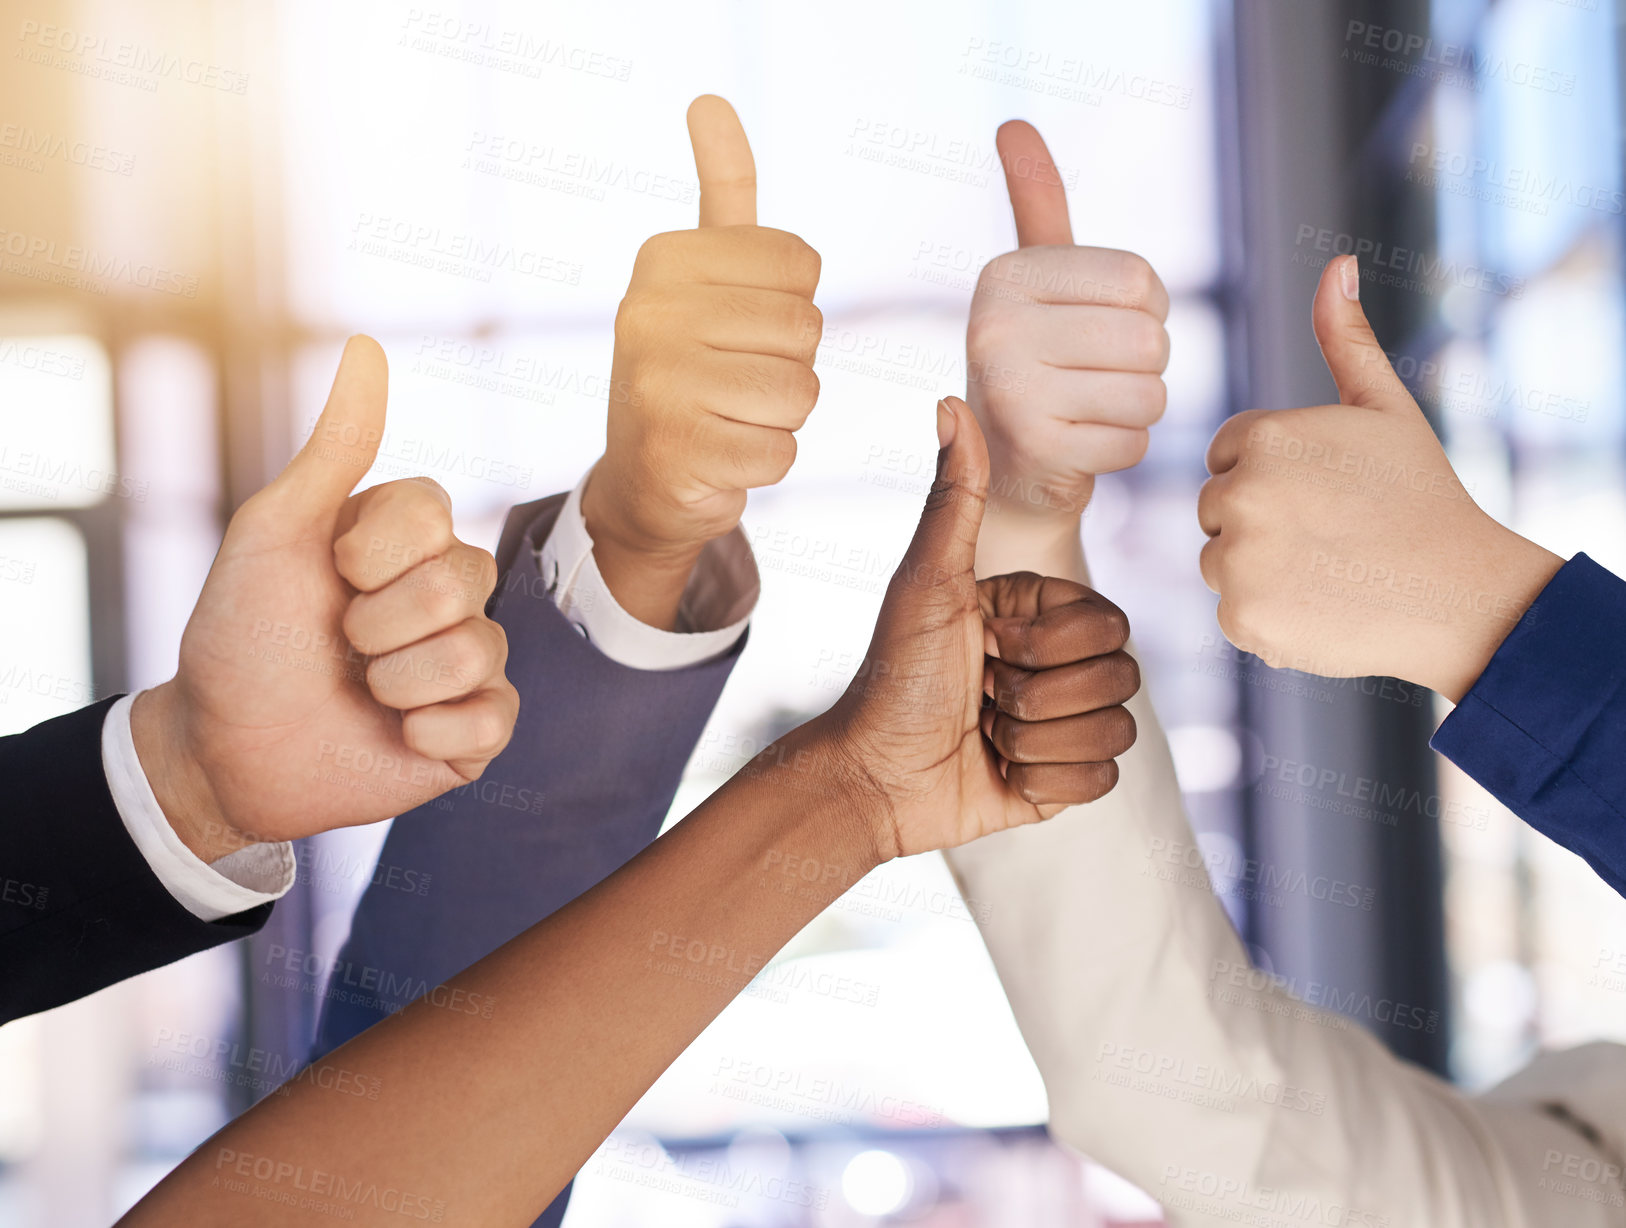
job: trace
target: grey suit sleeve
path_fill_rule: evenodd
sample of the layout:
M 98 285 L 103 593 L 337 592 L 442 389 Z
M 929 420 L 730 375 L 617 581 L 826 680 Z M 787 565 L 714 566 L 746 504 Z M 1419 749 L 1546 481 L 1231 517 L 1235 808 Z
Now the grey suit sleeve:
M 511 512 L 496 554 L 501 576 L 489 610 L 509 637 L 508 675 L 522 696 L 513 740 L 478 780 L 396 819 L 382 850 L 379 866 L 357 909 L 350 934 L 330 975 L 314 1048 L 322 1055 L 446 980 L 598 883 L 653 841 L 672 802 L 683 769 L 745 644 L 744 636 L 721 657 L 686 669 L 651 671 L 622 666 L 597 650 L 557 607 L 552 578 L 540 575 L 536 548 L 544 542 L 567 496 L 561 495 Z M 568 1186 L 537 1220 L 537 1228 L 558 1228 L 568 1203 Z M 486 1015 L 497 1005 L 446 995 L 448 1009 Z
M 329 986 L 317 1038 L 317 1052 L 325 1052 L 454 974 L 590 888 L 653 841 L 667 812 L 690 754 L 743 647 L 743 639 L 721 658 L 685 670 L 649 671 L 627 668 L 605 657 L 559 612 L 545 578 L 538 574 L 535 547 L 547 534 L 558 499 L 516 510 L 498 553 L 502 573 L 491 611 L 510 639 L 509 675 L 521 694 L 521 709 L 512 742 L 478 780 L 396 819 L 379 860 L 402 873 L 376 877 L 365 892 Z

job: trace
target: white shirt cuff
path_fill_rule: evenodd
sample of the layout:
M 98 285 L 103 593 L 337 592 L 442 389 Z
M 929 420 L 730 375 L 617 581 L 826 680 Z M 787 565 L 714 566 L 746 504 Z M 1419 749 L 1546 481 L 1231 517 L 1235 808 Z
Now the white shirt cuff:
M 704 547 L 679 604 L 678 631 L 663 631 L 637 620 L 616 601 L 597 566 L 580 502 L 590 471 L 569 495 L 544 543 L 537 551 L 541 576 L 561 612 L 604 654 L 621 665 L 644 670 L 677 670 L 713 660 L 730 650 L 743 633 L 760 594 L 760 578 L 746 538 L 739 527 Z
M 189 912 L 205 921 L 215 921 L 281 898 L 294 884 L 297 867 L 291 843 L 251 844 L 212 863 L 205 863 L 181 841 L 162 812 L 136 753 L 129 718 L 135 695 L 125 695 L 109 709 L 102 732 L 103 767 L 115 806 L 129 835 L 163 885 Z

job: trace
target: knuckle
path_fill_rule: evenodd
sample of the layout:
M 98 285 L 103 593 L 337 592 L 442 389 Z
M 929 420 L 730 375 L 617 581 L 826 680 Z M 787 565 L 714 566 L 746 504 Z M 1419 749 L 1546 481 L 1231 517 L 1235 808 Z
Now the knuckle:
M 1199 554 L 1199 573 L 1209 591 L 1218 593 L 1220 589 L 1218 571 L 1218 538 L 1212 538 L 1201 547 Z
M 472 783 L 481 779 L 484 775 L 495 755 L 487 755 L 482 752 L 476 752 L 477 761 L 471 765 L 460 766 L 459 770 L 464 776 L 465 780 Z
M 1008 663 L 1020 669 L 1034 671 L 1039 670 L 1039 657 L 1031 639 L 1030 626 L 1022 625 L 1006 631 L 1001 656 Z
M 614 324 L 614 335 L 619 342 L 634 341 L 649 333 L 657 331 L 670 313 L 671 295 L 664 290 L 645 288 L 629 288 L 618 306 Z
M 1035 773 L 1022 772 L 1016 787 L 1017 794 L 1023 801 L 1036 806 L 1045 803 L 1048 799 L 1048 794 L 1040 785 Z
M 1128 641 L 1131 629 L 1127 615 L 1120 609 L 1114 605 L 1102 610 L 1102 616 L 1105 638 L 1112 647 L 1111 651 L 1121 650 Z
M 1122 703 L 1140 692 L 1142 683 L 1141 670 L 1135 658 L 1124 651 L 1114 659 L 1109 680 L 1109 694 L 1117 698 Z
M 1033 727 L 1009 716 L 1001 714 L 996 716 L 993 729 L 995 746 L 1004 757 L 1014 762 L 1024 760 L 1030 748 L 1032 738 L 1031 731 Z
M 821 309 L 810 300 L 799 300 L 791 325 L 802 348 L 801 352 L 810 363 L 823 339 L 824 319 Z
M 1275 505 L 1275 494 L 1266 474 L 1261 474 L 1255 479 L 1253 470 L 1239 470 L 1217 498 L 1226 525 L 1239 537 L 1262 523 L 1267 523 L 1280 517 L 1282 509 Z
M 658 272 L 673 259 L 683 242 L 685 232 L 659 232 L 644 241 L 640 246 L 634 262 L 634 276 L 643 275 L 647 276 Z
M 392 486 L 376 520 L 372 522 L 374 534 L 389 544 L 404 548 L 403 559 L 411 564 L 442 553 L 452 540 L 452 519 L 443 489 L 431 479 L 404 479 Z
M 1117 459 L 1121 468 L 1130 468 L 1138 464 L 1145 456 L 1149 448 L 1150 438 L 1149 431 L 1144 427 L 1129 428 L 1125 431 L 1126 439 L 1121 457 Z
M 999 711 L 1018 721 L 1027 721 L 1039 719 L 1040 698 L 1035 695 L 1035 689 L 1029 681 L 1034 675 L 1022 675 L 996 686 L 995 701 Z
M 770 484 L 774 484 L 783 479 L 793 466 L 797 455 L 797 443 L 793 434 L 787 430 L 774 430 L 765 448 L 764 465 L 773 476 Z
M 798 412 L 803 420 L 810 413 L 816 404 L 821 386 L 820 379 L 811 366 L 793 362 L 787 373 L 784 395 L 789 407 Z
M 1261 413 L 1246 422 L 1239 445 L 1239 450 L 1243 455 L 1255 451 L 1279 448 L 1290 436 L 1283 420 L 1275 414 Z
M 470 560 L 471 583 L 475 592 L 480 599 L 480 604 L 494 592 L 500 576 L 496 560 L 491 552 L 483 548 L 469 547 L 471 551 Z
M 984 266 L 979 274 L 977 288 L 979 293 L 994 290 L 1011 279 L 1012 266 L 1021 259 L 1019 252 L 1008 252 L 1000 255 L 991 260 Z
M 785 238 L 783 256 L 784 270 L 791 284 L 811 292 L 816 287 L 822 271 L 822 259 L 817 250 L 798 236 L 783 231 Z
M 1231 603 L 1220 626 L 1229 640 L 1239 649 L 1259 655 L 1259 649 L 1262 642 L 1258 632 L 1256 611 L 1250 605 Z
M 774 287 L 811 295 L 816 287 L 822 269 L 822 261 L 818 251 L 796 234 L 773 228 L 763 227 L 758 230 L 766 239 L 764 268 L 769 270 Z
M 368 626 L 368 608 L 365 595 L 352 600 L 342 616 L 341 623 L 341 630 L 348 642 L 360 652 L 367 654 L 369 643 Z
M 1133 398 L 1134 408 L 1147 426 L 1154 424 L 1162 418 L 1167 408 L 1168 394 L 1167 385 L 1161 377 L 1148 376 L 1143 378 L 1138 384 Z
M 979 299 L 973 306 L 967 324 L 967 353 L 980 355 L 1003 349 L 1005 340 L 1009 332 L 1010 314 L 991 301 Z
M 458 592 L 455 584 L 435 581 L 426 577 L 419 594 L 419 602 L 426 615 L 437 628 L 451 626 L 465 616 L 466 606 Z
M 645 302 L 638 291 L 629 290 L 619 303 L 614 320 L 613 331 L 616 342 L 623 343 L 632 340 L 639 332 L 643 321 Z
M 333 545 L 335 568 L 348 580 L 356 580 L 358 566 L 364 556 L 364 549 L 357 529 L 353 527 L 338 538 Z
M 493 705 L 483 704 L 470 713 L 470 737 L 479 755 L 493 757 L 505 747 L 512 730 L 512 720 Z
M 1090 764 L 1084 776 L 1081 801 L 1094 801 L 1108 794 L 1117 784 L 1119 777 L 1119 766 L 1114 760 L 1109 760 L 1100 763 Z
M 1211 589 L 1218 595 L 1224 596 L 1228 578 L 1227 553 L 1230 544 L 1223 535 L 1209 540 L 1202 549 L 1199 560 L 1201 568 L 1205 569 L 1203 574 L 1210 582 Z
M 1137 727 L 1133 716 L 1125 707 L 1119 706 L 1109 710 L 1108 739 L 1108 757 L 1114 757 L 1125 752 L 1134 744 L 1137 734 Z
M 478 619 L 479 623 L 487 628 L 492 642 L 491 657 L 493 668 L 499 670 L 506 666 L 509 653 L 509 644 L 505 629 L 501 624 L 482 615 Z
M 440 669 L 436 674 L 454 685 L 465 685 L 485 675 L 490 665 L 489 640 L 475 631 L 471 621 L 446 636 L 437 654 Z
M 420 547 L 425 558 L 440 556 L 450 547 L 454 539 L 451 515 L 446 506 L 427 494 L 414 511 L 414 539 L 411 544 Z
M 1139 362 L 1146 367 L 1160 372 L 1166 367 L 1170 351 L 1170 340 L 1163 324 L 1150 315 L 1136 312 L 1131 339 L 1131 349 Z
M 1126 301 L 1124 305 L 1142 309 L 1152 300 L 1158 280 L 1154 269 L 1147 259 L 1135 252 L 1121 251 L 1120 256 L 1119 281 L 1125 293 Z
M 448 520 L 450 519 L 449 507 L 450 497 L 444 486 L 435 479 L 426 475 L 417 475 L 408 480 L 417 490 L 418 498 L 426 498 L 437 504 L 445 513 Z
M 1242 477 L 1242 471 L 1233 470 L 1227 479 L 1211 478 L 1205 482 L 1199 493 L 1199 513 L 1206 513 L 1210 520 L 1223 529 L 1230 528 L 1233 494 Z M 1215 539 L 1210 539 L 1209 545 L 1217 545 Z

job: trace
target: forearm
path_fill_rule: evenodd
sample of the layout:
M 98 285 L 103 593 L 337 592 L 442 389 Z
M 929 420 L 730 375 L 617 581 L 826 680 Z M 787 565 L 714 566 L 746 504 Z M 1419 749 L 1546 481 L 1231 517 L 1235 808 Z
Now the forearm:
M 978 537 L 975 564 L 978 579 L 1026 570 L 1089 585 L 1089 576 L 1083 548 L 1081 518 L 1072 516 L 1040 516 L 990 503 Z
M 1475 580 L 1471 592 L 1460 594 L 1447 591 L 1443 615 L 1452 623 L 1453 635 L 1446 650 L 1433 655 L 1423 676 L 1409 679 L 1433 689 L 1454 703 L 1461 703 L 1521 618 L 1563 565 L 1564 559 L 1507 529 L 1497 526 L 1491 542 L 1474 552 Z
M 165 818 L 185 846 L 205 863 L 213 862 L 255 841 L 231 828 L 225 821 L 218 803 L 198 764 L 184 752 L 185 736 L 177 693 L 180 683 L 174 679 L 136 695 L 130 714 L 131 733 L 139 760 Z
M 131 1225 L 196 1221 L 205 1207 L 238 1223 L 326 1222 L 321 1207 L 302 1212 L 268 1201 L 280 1192 L 264 1172 L 328 1173 L 349 1188 L 371 1184 L 411 1192 L 443 1207 L 448 1222 L 527 1224 L 554 1196 L 661 1072 L 802 926 L 875 864 L 874 835 L 821 754 L 794 735 L 771 750 L 771 761 L 742 773 L 675 829 L 605 882 L 400 1013 L 343 1046 L 226 1128 L 185 1162 L 131 1213 Z M 357 1205 L 359 1220 L 394 1221 L 389 1211 Z M 822 867 L 813 884 L 786 869 L 810 862 Z M 376 1101 L 354 1090 L 376 1089 Z
M 986 920 L 983 933 L 1050 1096 L 1052 1134 L 1147 1188 L 1181 1224 L 1223 1223 L 1260 1186 L 1272 1186 L 1350 1209 L 1388 1213 L 1381 1185 L 1365 1187 L 1354 1160 L 1381 1161 L 1373 1149 L 1362 1152 L 1345 1123 L 1346 1111 L 1388 1118 L 1395 1138 L 1406 1138 L 1405 1119 L 1426 1096 L 1425 1075 L 1399 1065 L 1352 1024 L 1294 1001 L 1252 972 L 1247 953 L 1211 889 L 1202 851 L 1186 819 L 1165 736 L 1144 690 L 1128 705 L 1137 722 L 1137 744 L 1122 759 L 1115 791 L 1094 803 L 1065 812 L 1040 829 L 1007 833 L 947 854 L 952 871 Z M 1078 536 L 1028 535 L 1018 525 L 979 540 L 978 569 L 1061 565 Z M 1295 1163 L 1284 1167 L 1277 1152 L 1284 1127 L 1296 1137 Z M 1458 1125 L 1453 1141 L 1468 1149 L 1464 1168 L 1489 1178 Z M 1402 1154 L 1384 1175 L 1394 1181 L 1416 1170 Z M 1256 1089 L 1252 1097 L 1222 1094 L 1235 1085 Z M 1223 1185 L 1231 1192 L 1214 1198 L 1200 1193 Z M 1280 1104 L 1267 1103 L 1258 1089 L 1272 1089 Z M 1199 1185 L 1195 1196 L 1182 1186 L 1190 1174 Z M 1074 565 L 1084 573 L 1081 544 Z M 1377 1089 L 1369 1103 L 1361 1084 Z
M 700 552 L 700 547 L 663 554 L 653 553 L 625 542 L 601 522 L 588 518 L 588 529 L 594 539 L 593 556 L 607 588 L 624 610 L 645 625 L 667 632 L 676 631 L 682 598 Z
M 737 650 L 686 668 L 641 670 L 607 656 L 600 642 L 619 625 L 599 624 L 587 609 L 585 639 L 547 590 L 537 539 L 557 541 L 556 508 L 539 512 L 522 535 L 512 530 L 493 616 L 505 630 L 509 645 L 508 675 L 525 697 L 510 745 L 488 767 L 477 787 L 457 791 L 396 819 L 383 846 L 379 864 L 433 872 L 433 889 L 427 897 L 403 891 L 395 880 L 377 875 L 358 905 L 338 961 L 343 970 L 384 969 L 397 992 L 356 993 L 355 972 L 335 977 L 323 1004 L 314 1055 L 327 1053 L 415 997 L 419 986 L 439 984 L 603 880 L 656 838 L 690 755 L 738 657 Z M 580 695 L 578 703 L 552 702 L 558 695 Z
M 630 615 L 646 625 L 664 631 L 676 631 L 682 597 L 704 545 L 703 541 L 657 547 L 639 539 L 626 523 L 625 504 L 597 469 L 590 473 L 581 500 L 582 513 L 593 544 L 593 557 L 606 586 L 616 601 Z
M 1508 1228 L 1521 1222 L 1518 1198 L 1509 1193 L 1510 1165 L 1472 1101 L 1426 1073 L 1394 1058 L 1354 1022 L 1298 1001 L 1255 971 L 1210 886 L 1201 849 L 1184 815 L 1165 738 L 1144 692 L 1129 704 L 1139 731 L 1114 791 L 1095 803 L 1067 811 L 1043 826 L 1006 833 L 948 853 L 951 868 L 984 921 L 982 929 L 1019 1024 L 1047 1085 L 1053 1135 L 1139 1184 L 1168 1207 L 1173 1224 L 1218 1226 L 1276 1199 L 1346 1208 L 1351 1223 L 1386 1222 L 1393 1228 Z M 1551 1126 L 1532 1110 L 1510 1124 L 1532 1137 Z

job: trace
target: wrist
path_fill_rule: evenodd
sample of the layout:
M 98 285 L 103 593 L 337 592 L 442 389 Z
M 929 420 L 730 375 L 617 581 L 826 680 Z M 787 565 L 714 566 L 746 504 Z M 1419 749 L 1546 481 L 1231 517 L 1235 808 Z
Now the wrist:
M 1498 649 L 1563 564 L 1564 559 L 1497 524 L 1495 537 L 1487 548 L 1477 553 L 1469 599 L 1464 602 L 1465 620 L 1452 620 L 1442 627 L 1445 640 L 1429 665 L 1418 671 L 1431 676 L 1415 678 L 1454 703 L 1459 703 L 1477 681 Z
M 656 540 L 638 531 L 617 503 L 614 483 L 602 480 L 597 467 L 589 476 L 581 501 L 582 513 L 598 570 L 615 601 L 631 616 L 652 627 L 669 632 L 676 629 L 683 594 L 706 542 L 678 539 Z
M 839 712 L 839 706 L 794 729 L 757 755 L 739 774 L 741 780 L 752 780 L 785 794 L 806 798 L 818 812 L 820 829 L 824 831 L 830 846 L 829 864 L 844 866 L 846 886 L 898 855 L 890 800 L 881 784 L 868 772 Z
M 132 738 L 139 763 L 166 821 L 184 845 L 205 863 L 210 863 L 256 841 L 235 829 L 226 820 L 206 774 L 188 746 L 187 725 L 179 683 L 174 679 L 137 695 L 130 712 Z
M 1028 571 L 1089 584 L 1082 540 L 1082 521 L 1080 513 L 1049 513 L 990 502 L 977 538 L 975 573 L 978 579 L 1020 571 Z

